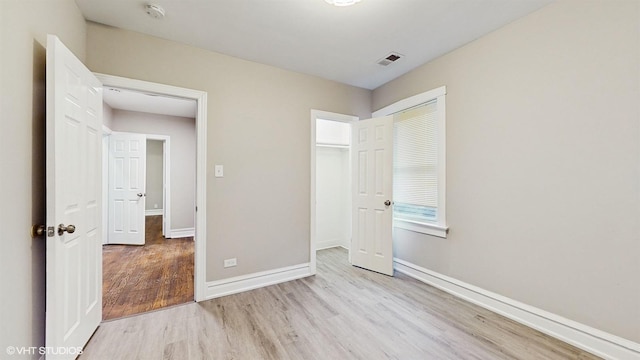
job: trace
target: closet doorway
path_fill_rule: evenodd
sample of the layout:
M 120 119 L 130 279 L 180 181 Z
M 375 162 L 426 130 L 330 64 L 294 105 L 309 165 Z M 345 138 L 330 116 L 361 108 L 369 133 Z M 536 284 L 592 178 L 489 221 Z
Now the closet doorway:
M 312 152 L 311 217 L 311 252 L 332 248 L 342 248 L 350 259 L 349 250 L 351 246 L 351 204 L 352 200 L 351 163 L 351 126 L 353 122 L 358 121 L 357 117 L 322 111 L 312 110 L 311 126 L 316 130 L 312 132 Z M 315 273 L 315 254 L 312 254 L 311 270 Z

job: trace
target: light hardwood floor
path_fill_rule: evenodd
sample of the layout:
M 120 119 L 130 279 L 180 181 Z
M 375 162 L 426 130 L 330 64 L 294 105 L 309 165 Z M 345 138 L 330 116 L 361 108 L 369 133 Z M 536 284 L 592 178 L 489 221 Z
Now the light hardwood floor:
M 194 269 L 194 242 L 192 237 L 177 239 L 165 239 L 162 234 L 162 216 L 147 216 L 145 220 L 145 245 L 141 246 L 127 245 L 103 245 L 103 319 L 107 320 L 140 313 L 173 305 L 194 301 L 193 275 Z
M 103 323 L 85 348 L 81 359 L 412 359 L 596 359 L 598 358 L 543 334 L 398 273 L 393 278 L 350 266 L 347 262 L 347 253 L 342 248 L 318 251 L 318 273 L 314 276 L 203 302 L 177 306 L 136 316 Z

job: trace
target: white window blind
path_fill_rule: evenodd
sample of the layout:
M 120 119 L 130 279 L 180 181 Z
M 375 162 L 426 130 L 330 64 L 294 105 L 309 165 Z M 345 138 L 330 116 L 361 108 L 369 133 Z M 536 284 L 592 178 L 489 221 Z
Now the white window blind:
M 438 191 L 438 115 L 437 100 L 426 103 L 394 114 L 394 171 L 393 175 L 394 217 L 398 219 L 421 222 L 425 221 L 432 222 L 437 221 Z

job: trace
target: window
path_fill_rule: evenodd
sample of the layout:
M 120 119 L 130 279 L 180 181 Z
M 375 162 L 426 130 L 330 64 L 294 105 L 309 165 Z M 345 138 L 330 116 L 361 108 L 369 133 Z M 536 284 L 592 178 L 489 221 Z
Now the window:
M 394 227 L 401 228 L 446 238 L 447 230 L 445 200 L 445 129 L 445 88 L 441 87 L 397 102 L 374 113 L 374 117 L 380 116 L 393 115 L 394 121 L 393 196 L 394 202 Z
M 437 173 L 437 105 L 434 100 L 426 104 L 394 114 L 393 181 L 394 217 L 399 219 L 422 222 L 426 221 L 431 222 L 436 221 L 437 217 L 438 184 Z

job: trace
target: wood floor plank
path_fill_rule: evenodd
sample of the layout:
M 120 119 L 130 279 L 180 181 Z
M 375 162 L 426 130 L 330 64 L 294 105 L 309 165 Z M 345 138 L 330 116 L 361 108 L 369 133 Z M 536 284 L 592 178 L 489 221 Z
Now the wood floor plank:
M 162 216 L 147 216 L 145 223 L 145 245 L 141 246 L 123 245 L 103 245 L 103 319 L 107 320 L 140 313 L 174 305 L 193 301 L 194 297 L 193 281 L 194 257 L 194 245 L 193 238 L 171 239 L 165 239 L 162 235 Z
M 183 305 L 103 323 L 84 350 L 81 359 L 293 359 L 477 359 L 597 359 L 597 357 L 496 314 L 448 294 L 402 274 L 390 277 L 350 266 L 347 261 L 347 253 L 342 248 L 318 251 L 318 275 L 203 302 Z

